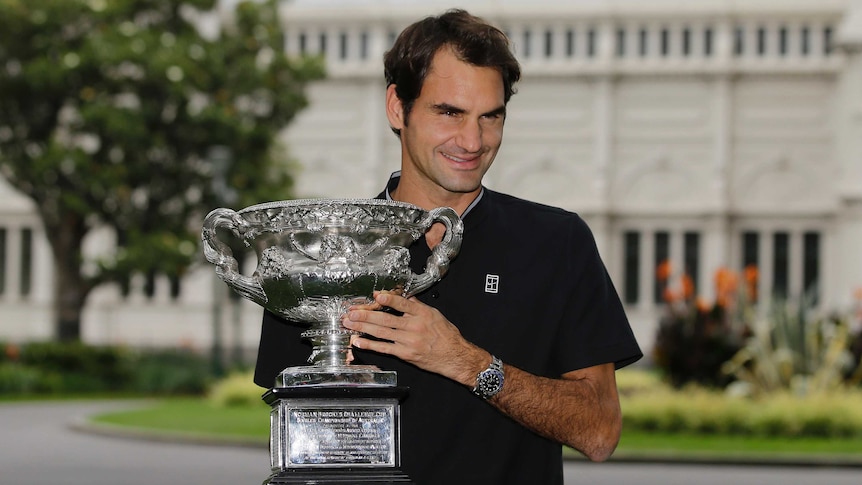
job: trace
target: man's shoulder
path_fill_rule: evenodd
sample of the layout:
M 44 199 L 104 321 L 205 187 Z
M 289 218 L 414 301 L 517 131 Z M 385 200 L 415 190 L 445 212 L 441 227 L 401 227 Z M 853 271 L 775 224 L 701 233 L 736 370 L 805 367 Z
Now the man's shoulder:
M 502 216 L 534 222 L 540 224 L 573 224 L 586 227 L 585 222 L 577 213 L 569 210 L 522 198 L 509 194 L 488 190 L 489 202 Z

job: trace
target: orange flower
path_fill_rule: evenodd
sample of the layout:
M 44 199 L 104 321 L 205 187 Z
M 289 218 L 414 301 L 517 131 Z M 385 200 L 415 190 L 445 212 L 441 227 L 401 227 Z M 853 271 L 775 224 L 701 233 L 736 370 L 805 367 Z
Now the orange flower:
M 7 344 L 5 348 L 5 353 L 7 358 L 11 361 L 17 361 L 20 356 L 20 349 L 17 345 L 13 344 Z
M 671 303 L 677 299 L 677 295 L 672 289 L 668 287 L 663 290 L 662 294 L 663 298 L 666 302 Z
M 744 277 L 746 285 L 747 294 L 748 298 L 752 301 L 756 301 L 757 299 L 758 280 L 759 276 L 757 267 L 754 265 L 747 265 L 744 271 Z
M 656 276 L 659 281 L 665 281 L 669 278 L 672 273 L 672 269 L 671 264 L 669 260 L 664 260 L 657 266 L 656 271 Z
M 686 300 L 691 299 L 694 295 L 695 288 L 694 283 L 691 277 L 687 274 L 683 274 L 681 283 L 682 285 L 682 295 Z

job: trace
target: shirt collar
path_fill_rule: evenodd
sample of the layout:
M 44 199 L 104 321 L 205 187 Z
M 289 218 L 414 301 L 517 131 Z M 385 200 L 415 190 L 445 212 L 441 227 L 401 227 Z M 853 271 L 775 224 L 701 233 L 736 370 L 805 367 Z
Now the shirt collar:
M 385 190 L 385 200 L 393 200 L 390 193 L 397 187 L 400 180 L 401 172 L 400 170 L 394 172 L 391 174 Z M 471 203 L 460 216 L 463 219 L 479 202 L 483 197 L 485 193 L 485 188 L 482 186 L 479 194 Z

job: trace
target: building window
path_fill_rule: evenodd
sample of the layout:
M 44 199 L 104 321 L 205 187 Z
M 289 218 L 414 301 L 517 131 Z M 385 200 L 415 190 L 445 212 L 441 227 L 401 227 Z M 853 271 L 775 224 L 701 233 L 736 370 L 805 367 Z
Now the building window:
M 779 44 L 778 49 L 781 56 L 787 55 L 788 51 L 788 32 L 787 28 L 782 26 L 779 30 Z
M 710 27 L 704 30 L 704 41 L 703 45 L 704 51 L 704 56 L 708 57 L 712 56 L 713 52 L 713 31 Z
M 823 31 L 823 54 L 829 56 L 832 52 L 833 31 L 831 27 L 826 27 Z
M 744 52 L 744 42 L 745 32 L 743 27 L 736 27 L 734 35 L 734 54 L 737 56 L 742 56 Z
M 553 56 L 553 32 L 550 30 L 546 30 L 544 37 L 544 54 L 547 59 Z
M 663 264 L 669 263 L 670 253 L 670 236 L 669 232 L 663 231 L 654 232 L 653 278 L 654 284 L 653 286 L 654 290 L 653 298 L 654 302 L 658 304 L 664 302 L 664 293 L 668 286 L 668 282 L 669 278 L 660 277 L 659 270 Z
M 591 58 L 595 57 L 596 51 L 596 30 L 591 28 L 587 34 L 587 56 Z
M 699 287 L 698 283 L 700 274 L 700 233 L 696 232 L 685 232 L 684 237 L 684 269 L 692 284 L 693 295 L 697 295 Z
M 773 235 L 773 262 L 772 293 L 775 298 L 786 299 L 789 295 L 790 236 L 788 232 L 775 232 Z
M 806 296 L 813 305 L 817 305 L 819 301 L 819 281 L 820 263 L 819 259 L 820 249 L 820 235 L 816 232 L 806 232 L 803 236 L 803 290 Z
M 687 28 L 682 31 L 682 52 L 683 56 L 689 56 L 691 52 L 691 30 Z
M 803 56 L 809 55 L 810 51 L 810 31 L 808 27 L 802 27 L 800 34 L 800 51 Z
M 305 55 L 307 52 L 307 36 L 304 32 L 299 34 L 298 40 L 299 46 L 299 50 L 302 55 Z
M 7 230 L 4 228 L 0 228 L 0 296 L 4 295 L 6 291 L 7 249 Z
M 763 27 L 759 27 L 757 30 L 757 55 L 761 56 L 765 55 L 767 50 L 767 30 Z
M 616 51 L 618 57 L 625 57 L 626 30 L 620 27 L 617 31 L 616 47 L 617 47 Z
M 360 59 L 367 59 L 369 54 L 369 34 L 366 32 L 361 32 L 360 37 Z
M 528 59 L 531 55 L 531 42 L 532 32 L 527 28 L 523 33 L 523 47 L 522 45 L 523 56 Z
M 642 57 L 646 57 L 648 53 L 648 32 L 645 28 L 641 28 L 639 32 L 639 39 L 638 43 L 639 49 L 639 55 Z
M 339 35 L 339 58 L 342 60 L 346 60 L 348 57 L 348 34 L 342 31 Z
M 321 55 L 325 55 L 327 51 L 327 36 L 324 32 L 319 35 L 319 51 Z
M 640 233 L 635 231 L 626 231 L 624 234 L 624 260 L 623 264 L 624 272 L 624 302 L 627 304 L 636 304 L 639 300 L 639 286 L 641 278 L 640 273 Z
M 565 37 L 565 52 L 567 57 L 573 57 L 575 52 L 575 31 L 572 29 L 567 29 Z
M 661 29 L 660 38 L 660 51 L 662 56 L 668 56 L 670 53 L 670 32 L 667 28 Z
M 30 296 L 32 289 L 33 248 L 33 231 L 29 227 L 21 230 L 21 249 L 20 272 L 20 296 L 25 297 Z

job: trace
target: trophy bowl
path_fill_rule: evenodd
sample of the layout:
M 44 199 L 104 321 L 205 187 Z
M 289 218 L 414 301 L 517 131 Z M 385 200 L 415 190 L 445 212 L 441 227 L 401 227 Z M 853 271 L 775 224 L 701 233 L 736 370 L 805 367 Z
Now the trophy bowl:
M 306 385 L 393 385 L 394 373 L 381 372 L 376 367 L 351 365 L 350 336 L 356 333 L 342 327 L 341 321 L 349 306 L 373 303 L 373 292 L 390 291 L 409 297 L 427 289 L 445 274 L 451 260 L 459 250 L 463 234 L 463 223 L 453 208 L 441 207 L 428 211 L 408 203 L 376 199 L 297 199 L 258 204 L 236 211 L 225 208 L 214 209 L 203 222 L 202 241 L 206 260 L 215 265 L 218 277 L 239 294 L 287 320 L 311 324 L 301 335 L 312 343 L 312 351 L 308 360 L 311 365 L 285 369 L 279 377 L 283 387 Z M 444 224 L 446 231 L 442 241 L 434 247 L 422 274 L 416 274 L 410 268 L 409 246 L 437 222 Z M 230 246 L 222 240 L 227 230 L 257 254 L 257 267 L 252 276 L 241 275 Z

